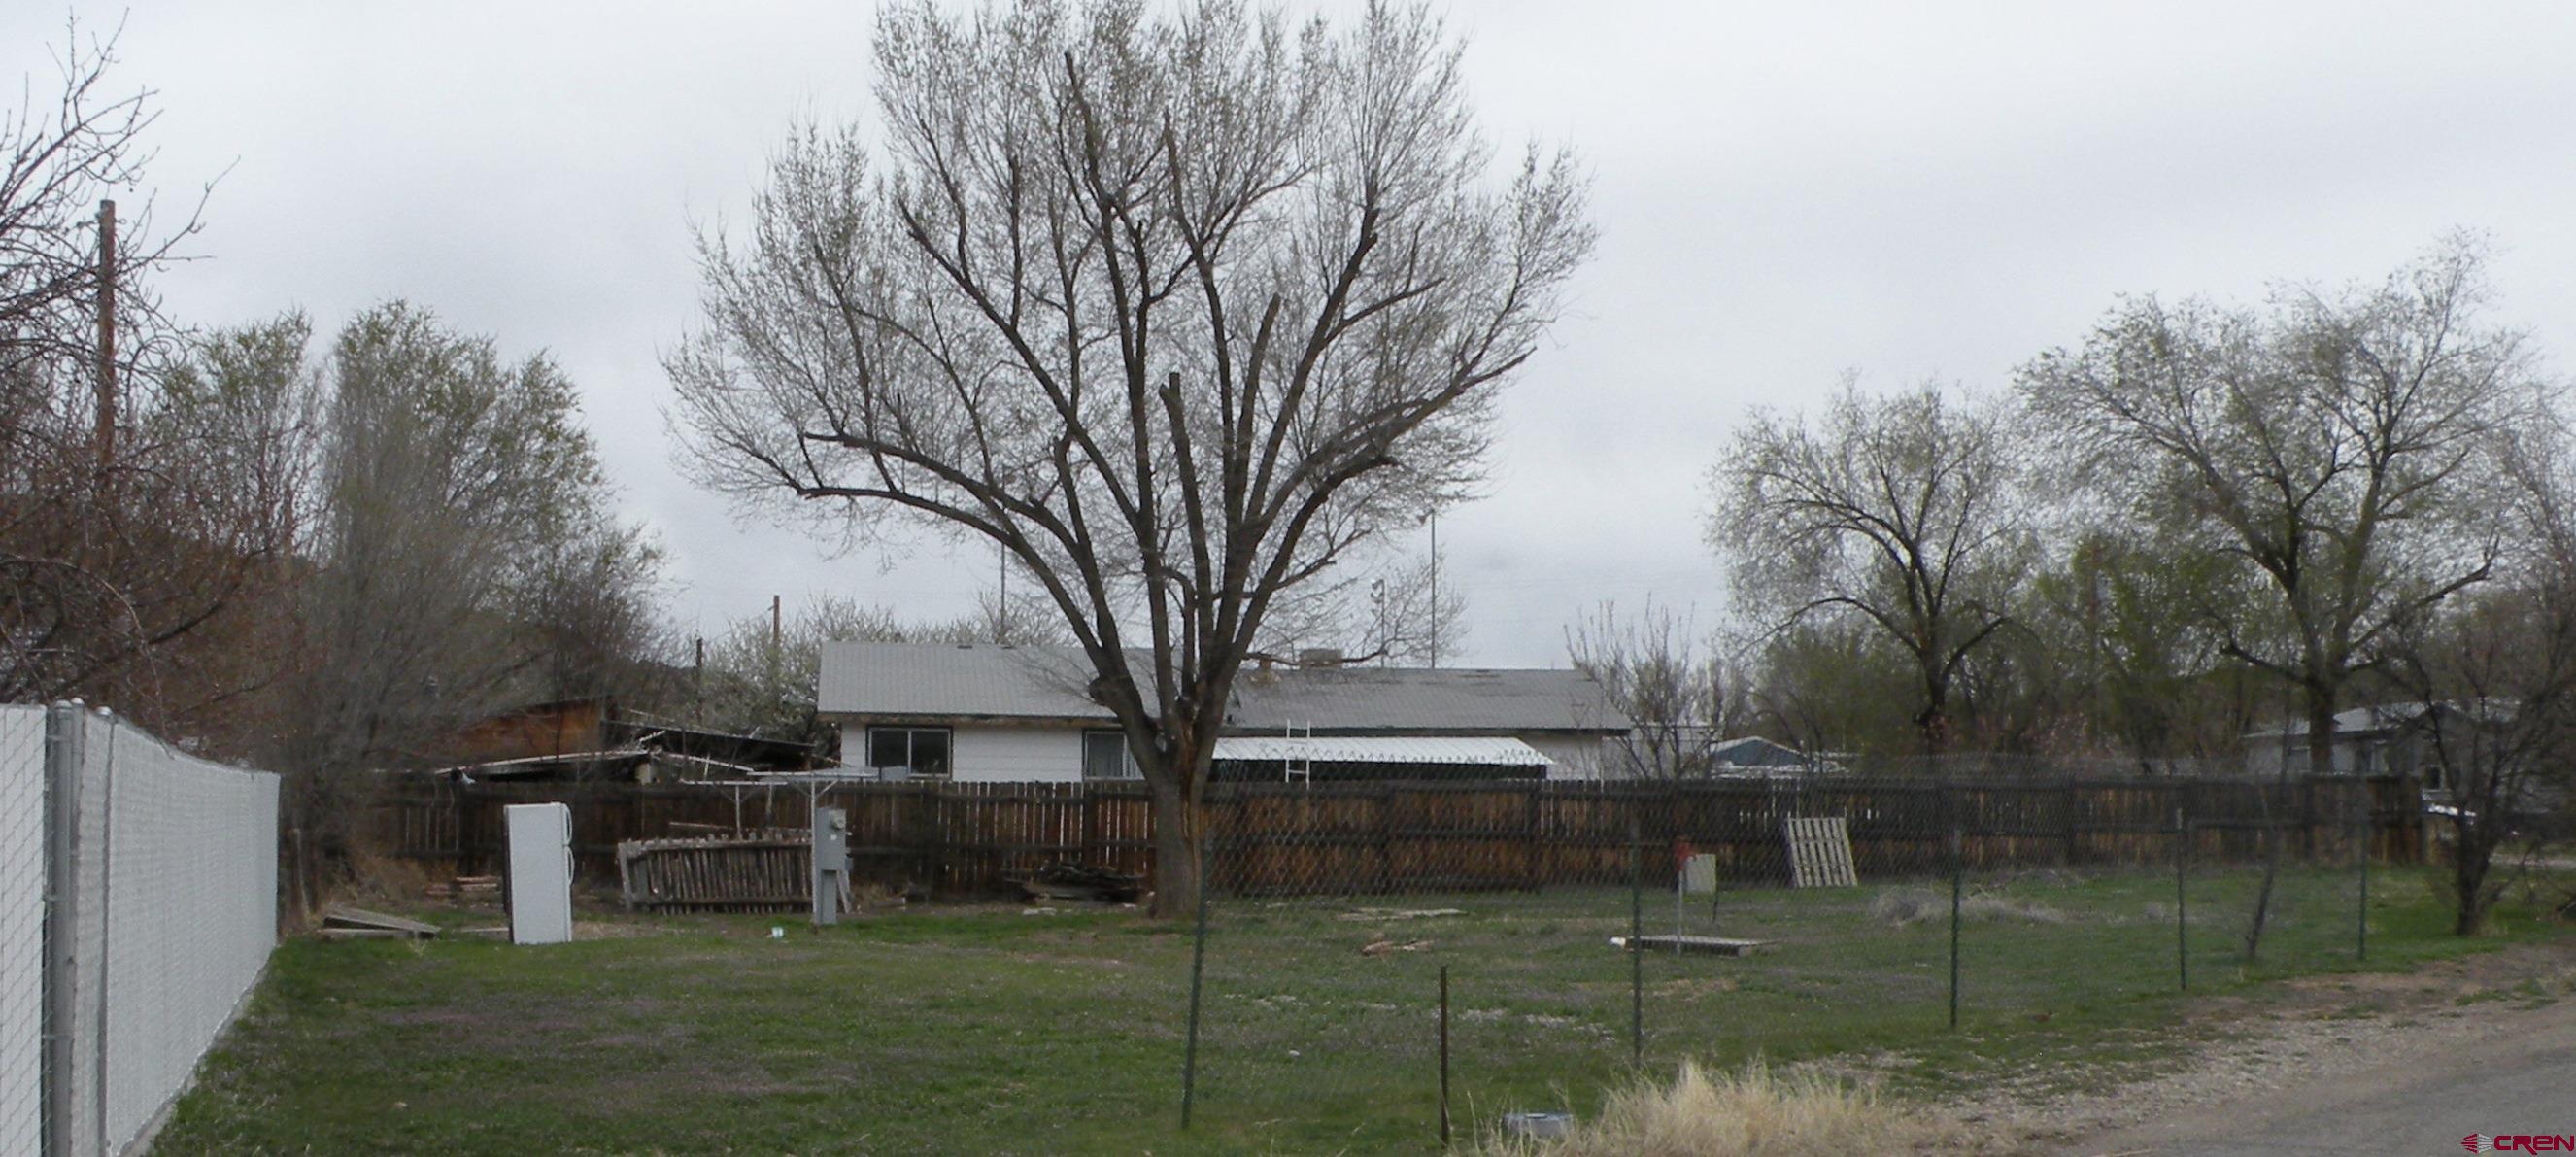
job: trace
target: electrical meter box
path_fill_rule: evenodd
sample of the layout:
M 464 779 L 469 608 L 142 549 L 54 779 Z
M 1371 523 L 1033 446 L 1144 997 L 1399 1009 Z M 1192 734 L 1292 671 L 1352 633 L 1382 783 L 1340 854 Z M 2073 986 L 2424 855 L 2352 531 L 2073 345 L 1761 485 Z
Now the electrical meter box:
M 1707 895 L 1716 893 L 1718 880 L 1716 855 L 1702 853 L 1687 856 L 1681 864 L 1681 880 L 1683 892 L 1692 895 Z
M 837 923 L 850 891 L 847 815 L 842 808 L 814 808 L 811 838 L 812 868 L 812 920 L 818 926 Z

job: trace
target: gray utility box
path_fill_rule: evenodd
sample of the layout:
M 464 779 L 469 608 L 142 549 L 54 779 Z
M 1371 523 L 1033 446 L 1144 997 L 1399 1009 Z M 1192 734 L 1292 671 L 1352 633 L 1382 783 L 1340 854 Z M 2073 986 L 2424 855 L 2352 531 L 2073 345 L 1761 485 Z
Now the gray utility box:
M 811 838 L 812 870 L 811 890 L 813 923 L 817 926 L 835 924 L 845 908 L 850 895 L 848 837 L 849 829 L 846 812 L 839 808 L 814 808 Z

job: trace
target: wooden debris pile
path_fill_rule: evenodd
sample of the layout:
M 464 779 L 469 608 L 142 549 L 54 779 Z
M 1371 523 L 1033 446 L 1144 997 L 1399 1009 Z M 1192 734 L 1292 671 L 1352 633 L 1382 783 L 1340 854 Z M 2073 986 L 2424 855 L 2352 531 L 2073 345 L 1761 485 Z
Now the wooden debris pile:
M 1107 903 L 1134 903 L 1142 893 L 1142 877 L 1069 862 L 1051 862 L 1041 867 L 1030 877 L 1018 883 L 1028 900 L 1084 900 Z
M 674 839 L 622 842 L 617 851 L 621 900 L 628 909 L 642 911 L 722 910 L 737 911 L 790 911 L 809 905 L 812 885 L 810 837 L 787 839 Z
M 424 886 L 424 897 L 430 901 L 457 905 L 498 903 L 501 891 L 501 877 L 497 875 L 480 876 L 460 876 L 448 881 L 433 881 Z

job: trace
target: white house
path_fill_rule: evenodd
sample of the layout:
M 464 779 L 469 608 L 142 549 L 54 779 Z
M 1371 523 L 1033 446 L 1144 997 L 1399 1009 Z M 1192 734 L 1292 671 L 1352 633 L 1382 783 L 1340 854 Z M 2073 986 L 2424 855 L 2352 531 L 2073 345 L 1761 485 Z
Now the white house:
M 1605 703 L 1599 685 L 1577 671 L 1336 667 L 1245 669 L 1238 677 L 1215 769 L 1220 779 L 1501 778 L 1589 779 L 1603 774 L 1605 746 L 1625 736 L 1628 722 Z M 1089 696 L 1090 667 L 1077 648 L 923 644 L 838 643 L 824 647 L 818 691 L 818 715 L 841 730 L 843 764 L 898 778 L 919 775 L 969 782 L 1020 782 L 1134 778 L 1136 773 L 1111 714 Z
M 2437 728 L 2452 741 L 2455 756 L 2469 757 L 2484 748 L 2467 737 L 2471 726 L 2496 727 L 2510 721 L 2512 705 L 2492 700 L 2469 708 L 2449 703 L 2404 702 L 2354 708 L 2335 713 L 2329 775 L 2402 775 L 2416 777 L 2428 792 L 2440 793 L 2453 789 L 2453 777 L 2434 738 Z M 2266 779 L 2286 772 L 2294 777 L 2311 773 L 2307 721 L 2291 719 L 2286 725 L 2249 732 L 2243 737 L 2247 773 Z

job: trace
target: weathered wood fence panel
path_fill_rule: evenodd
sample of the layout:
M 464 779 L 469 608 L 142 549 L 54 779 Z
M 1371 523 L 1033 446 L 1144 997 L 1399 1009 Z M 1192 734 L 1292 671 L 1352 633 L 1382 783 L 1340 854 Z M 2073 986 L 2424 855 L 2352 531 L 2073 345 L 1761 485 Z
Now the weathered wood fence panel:
M 1948 870 L 1951 833 L 1969 870 L 2046 866 L 2133 866 L 2171 863 L 2176 815 L 2190 817 L 2194 859 L 2210 862 L 2254 860 L 2275 837 L 2292 856 L 2346 858 L 2363 838 L 2382 862 L 2415 863 L 2423 845 L 2420 793 L 2413 780 L 2330 778 L 2303 781 L 2018 779 L 1944 782 L 1915 778 L 1819 778 L 1686 783 L 1505 781 L 1416 783 L 1218 784 L 1209 788 L 1210 878 L 1222 894 L 1287 894 L 1502 889 L 1626 883 L 1633 854 L 1654 884 L 1669 884 L 1678 842 L 1718 858 L 1723 879 L 1746 884 L 1788 883 L 1785 819 L 1843 817 L 1862 879 L 1933 875 Z M 572 808 L 576 859 L 586 877 L 614 881 L 621 841 L 808 828 L 813 805 L 841 807 L 849 817 L 854 883 L 952 896 L 998 893 L 1052 860 L 1152 877 L 1152 801 L 1141 783 L 836 785 L 410 784 L 391 790 L 376 808 L 372 835 L 382 850 L 470 875 L 496 872 L 503 857 L 502 806 L 556 800 Z
M 811 896 L 810 837 L 783 838 L 774 831 L 752 839 L 711 838 L 634 841 L 621 846 L 617 857 L 621 898 L 630 907 L 644 911 L 723 910 L 783 910 L 807 907 Z

